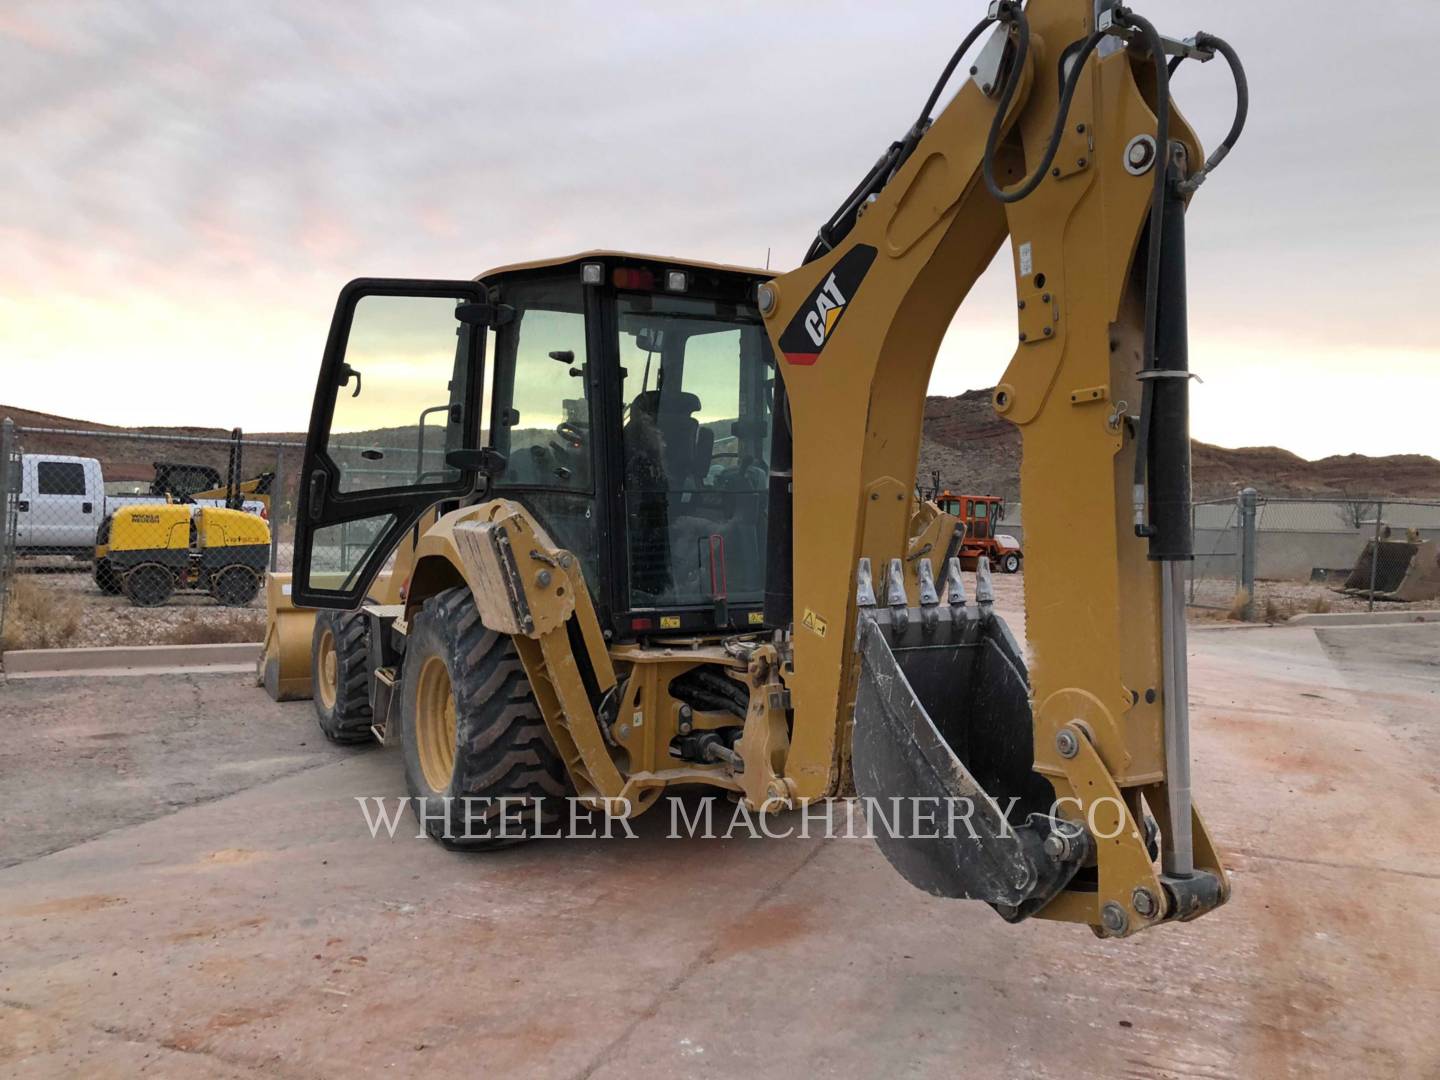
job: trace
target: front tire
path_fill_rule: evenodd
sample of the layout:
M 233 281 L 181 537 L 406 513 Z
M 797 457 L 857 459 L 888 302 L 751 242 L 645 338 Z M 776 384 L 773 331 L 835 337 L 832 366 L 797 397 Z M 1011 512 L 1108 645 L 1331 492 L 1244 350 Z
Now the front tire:
M 408 631 L 401 683 L 401 740 L 407 784 L 417 816 L 429 835 L 448 847 L 485 850 L 511 845 L 560 820 L 567 788 L 565 767 L 554 746 L 512 639 L 484 627 L 468 588 L 456 586 L 428 599 Z
M 312 655 L 313 701 L 320 729 L 330 741 L 341 745 L 366 742 L 373 738 L 372 729 L 373 717 L 369 694 L 369 651 L 367 622 L 363 613 L 324 610 L 317 612 L 312 639 Z
M 1019 571 L 1021 563 L 1019 556 L 1013 553 L 1009 553 L 1004 555 L 1001 561 L 1001 567 L 1006 574 L 1013 574 Z

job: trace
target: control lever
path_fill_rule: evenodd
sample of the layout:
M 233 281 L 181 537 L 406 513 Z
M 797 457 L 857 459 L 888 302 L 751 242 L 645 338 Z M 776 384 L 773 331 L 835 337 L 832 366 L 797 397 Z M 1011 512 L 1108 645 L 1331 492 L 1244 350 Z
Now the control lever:
M 716 626 L 725 626 L 729 623 L 728 608 L 728 588 L 723 535 L 717 533 L 713 533 L 699 541 L 702 546 L 708 545 L 708 554 L 711 598 L 714 606 L 714 618 Z

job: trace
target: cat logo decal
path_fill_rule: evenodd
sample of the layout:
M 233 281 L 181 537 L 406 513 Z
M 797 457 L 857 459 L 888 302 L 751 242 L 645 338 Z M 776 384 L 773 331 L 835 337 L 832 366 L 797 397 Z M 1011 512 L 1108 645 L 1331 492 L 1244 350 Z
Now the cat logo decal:
M 843 255 L 811 294 L 780 337 L 780 348 L 788 363 L 801 366 L 815 365 L 826 343 L 831 339 L 876 256 L 876 249 L 868 245 L 858 245 Z

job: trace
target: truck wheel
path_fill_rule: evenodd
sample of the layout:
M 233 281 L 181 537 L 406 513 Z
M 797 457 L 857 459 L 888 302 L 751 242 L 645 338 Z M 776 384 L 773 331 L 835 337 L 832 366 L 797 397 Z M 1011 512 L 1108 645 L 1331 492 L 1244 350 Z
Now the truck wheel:
M 1009 553 L 1004 555 L 1001 561 L 1001 566 L 1004 572 L 1008 574 L 1013 574 L 1018 572 L 1020 568 L 1020 557 L 1013 553 Z
M 226 606 L 245 606 L 251 603 L 259 591 L 259 578 L 255 571 L 244 565 L 233 564 L 221 568 L 211 576 L 209 590 L 211 595 L 222 604 Z
M 454 587 L 428 599 L 407 633 L 400 692 L 403 761 L 413 809 L 429 834 L 449 848 L 490 849 L 514 844 L 561 819 L 567 786 L 565 767 L 553 745 L 511 637 L 485 628 L 467 587 Z
M 369 693 L 369 655 L 367 621 L 361 612 L 317 611 L 312 639 L 312 675 L 314 682 L 313 700 L 319 726 L 328 739 L 338 744 L 357 744 L 374 738 L 371 729 L 373 719 Z
M 163 605 L 173 592 L 175 583 L 174 573 L 168 568 L 158 563 L 141 563 L 125 573 L 123 584 L 124 593 L 134 605 L 144 607 Z
M 120 595 L 123 591 L 123 583 L 107 558 L 95 559 L 93 574 L 95 583 L 102 593 L 109 595 Z

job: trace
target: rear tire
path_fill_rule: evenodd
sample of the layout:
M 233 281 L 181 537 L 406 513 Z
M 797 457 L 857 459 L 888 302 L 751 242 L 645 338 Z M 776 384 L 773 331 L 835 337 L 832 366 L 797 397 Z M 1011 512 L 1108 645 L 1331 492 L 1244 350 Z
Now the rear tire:
M 550 736 L 512 639 L 484 627 L 468 588 L 455 586 L 428 599 L 407 633 L 401 688 L 401 740 L 407 785 L 415 812 L 429 835 L 448 847 L 476 850 L 509 846 L 531 837 L 538 830 L 561 820 L 567 788 L 566 770 Z M 467 815 L 464 799 L 473 800 Z
M 101 592 L 107 595 L 120 595 L 123 591 L 123 582 L 106 557 L 95 560 L 93 574 L 95 583 Z
M 211 575 L 209 590 L 211 595 L 223 605 L 238 607 L 247 606 L 253 601 L 259 590 L 259 575 L 248 566 L 233 564 L 221 568 Z
M 1021 564 L 1019 556 L 1013 553 L 1008 553 L 1001 558 L 1001 567 L 1004 572 L 1008 574 L 1013 574 L 1018 572 Z
M 313 701 L 319 726 L 329 740 L 343 746 L 371 741 L 373 717 L 369 694 L 369 649 L 367 620 L 362 613 L 324 610 L 317 612 L 312 637 L 312 655 Z
M 159 606 L 169 598 L 175 588 L 175 575 L 171 569 L 158 563 L 142 563 L 129 570 L 124 576 L 123 591 L 133 605 L 143 607 Z

